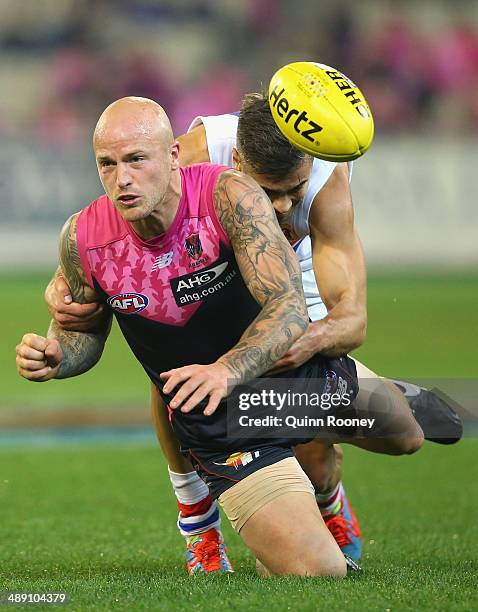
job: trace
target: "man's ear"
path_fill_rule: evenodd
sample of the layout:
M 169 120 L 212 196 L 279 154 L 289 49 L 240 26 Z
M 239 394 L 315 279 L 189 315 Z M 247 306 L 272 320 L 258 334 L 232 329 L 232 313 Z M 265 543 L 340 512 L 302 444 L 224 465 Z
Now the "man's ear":
M 242 171 L 242 161 L 239 153 L 235 147 L 233 147 L 232 152 L 233 165 L 234 169 L 238 171 Z
M 172 170 L 176 170 L 178 169 L 180 165 L 179 160 L 179 155 L 180 145 L 178 141 L 176 140 L 171 146 L 170 152 L 171 156 L 171 164 Z

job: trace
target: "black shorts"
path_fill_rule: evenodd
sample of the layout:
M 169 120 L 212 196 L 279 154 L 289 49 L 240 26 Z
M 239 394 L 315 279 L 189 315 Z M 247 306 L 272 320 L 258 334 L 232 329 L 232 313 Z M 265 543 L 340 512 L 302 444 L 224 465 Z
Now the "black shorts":
M 190 460 L 195 470 L 201 478 L 208 486 L 212 497 L 216 499 L 225 491 L 258 470 L 295 455 L 291 448 L 276 446 L 262 446 L 233 453 L 227 452 L 215 452 L 199 449 L 183 451 L 183 455 Z
M 171 424 L 180 443 L 183 455 L 190 460 L 200 476 L 208 485 L 212 495 L 216 498 L 233 485 L 260 469 L 294 455 L 292 447 L 308 442 L 321 434 L 313 430 L 297 436 L 289 430 L 271 437 L 266 437 L 257 433 L 240 437 L 232 435 L 228 422 L 227 401 L 223 401 L 218 407 L 214 414 L 208 417 L 203 414 L 205 402 L 186 415 L 177 410 L 171 412 Z M 298 380 L 301 388 L 310 391 L 316 389 L 323 391 L 328 386 L 345 381 L 352 395 L 356 395 L 358 387 L 355 364 L 351 358 L 326 359 L 320 356 L 315 356 L 300 368 L 282 373 L 270 378 Z M 167 403 L 172 397 L 162 395 Z
M 256 448 L 276 446 L 285 448 L 309 441 L 320 434 L 312 431 L 292 436 L 290 430 L 278 435 L 262 436 L 260 432 L 251 430 L 250 434 L 237 436 L 231 429 L 228 417 L 231 413 L 231 397 L 241 394 L 240 386 L 236 388 L 230 396 L 220 404 L 210 417 L 202 414 L 207 402 L 205 400 L 189 413 L 183 413 L 179 410 L 171 411 L 171 424 L 183 451 L 206 451 L 227 456 L 232 453 Z M 297 369 L 284 372 L 274 376 L 258 379 L 259 383 L 273 379 L 273 384 L 283 384 L 292 381 L 298 384 L 297 388 L 311 395 L 315 391 L 322 393 L 326 390 L 332 391 L 341 385 L 345 385 L 352 399 L 356 396 L 358 389 L 356 370 L 354 361 L 348 357 L 329 359 L 316 355 Z M 172 397 L 163 395 L 164 400 L 167 404 Z M 343 406 L 338 406 L 337 413 L 343 410 Z M 317 409 L 317 414 L 324 415 Z M 311 414 L 315 411 L 311 407 Z

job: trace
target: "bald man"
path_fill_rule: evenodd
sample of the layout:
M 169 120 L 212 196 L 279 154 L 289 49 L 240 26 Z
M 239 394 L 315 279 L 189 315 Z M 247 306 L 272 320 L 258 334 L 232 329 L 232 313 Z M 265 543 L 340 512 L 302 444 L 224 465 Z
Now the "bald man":
M 235 171 L 206 163 L 180 170 L 178 160 L 179 148 L 162 107 L 143 98 L 125 98 L 110 105 L 98 120 L 93 141 L 99 174 L 106 194 L 67 221 L 60 238 L 60 266 L 75 301 L 82 303 L 101 301 L 106 304 L 102 324 L 87 332 L 64 332 L 53 320 L 46 338 L 32 333 L 26 334 L 17 348 L 17 369 L 23 377 L 38 382 L 77 375 L 92 367 L 101 355 L 114 313 L 129 345 L 170 408 L 171 423 L 188 457 L 222 504 L 229 519 L 261 563 L 265 573 L 276 574 L 345 576 L 345 558 L 325 525 L 315 501 L 313 487 L 293 456 L 291 440 L 230 440 L 227 435 L 224 406 L 218 406 L 236 384 L 250 380 L 270 370 L 307 328 L 308 321 L 297 259 L 279 227 L 269 200 L 253 180 Z M 325 371 L 337 371 L 352 394 L 357 393 L 354 364 L 347 358 L 329 360 L 315 356 L 301 368 L 286 373 L 287 377 L 324 378 Z M 232 463 L 227 459 L 247 451 L 254 460 Z M 219 281 L 201 289 L 206 275 Z M 204 542 L 203 561 L 207 564 L 207 546 Z

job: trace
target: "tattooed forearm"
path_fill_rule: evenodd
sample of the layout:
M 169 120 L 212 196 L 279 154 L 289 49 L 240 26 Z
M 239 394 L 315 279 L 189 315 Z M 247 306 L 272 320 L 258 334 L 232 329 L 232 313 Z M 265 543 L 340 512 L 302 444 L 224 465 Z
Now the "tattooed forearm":
M 301 273 L 297 257 L 286 240 L 278 224 L 271 204 L 264 192 L 249 177 L 232 171 L 223 173 L 219 178 L 215 194 L 215 204 L 219 219 L 230 239 L 244 280 L 252 294 L 262 307 L 261 313 L 245 331 L 239 343 L 220 359 L 233 373 L 235 378 L 242 381 L 258 376 L 268 370 L 279 359 L 307 328 L 308 320 L 301 279 Z
M 293 343 L 297 339 L 307 330 L 307 323 L 297 314 L 287 314 L 279 315 L 277 319 L 268 317 L 263 311 L 248 328 L 237 345 L 218 360 L 231 370 L 233 379 L 237 382 L 244 382 L 261 375 L 270 370 L 273 366 L 287 351 Z M 283 310 L 288 310 L 289 305 L 285 302 Z M 277 327 L 277 320 L 281 322 Z M 263 320 L 265 315 L 268 320 Z
M 88 298 L 87 293 L 89 288 L 86 281 L 77 247 L 76 234 L 76 230 L 77 214 L 74 214 L 65 224 L 60 235 L 59 252 L 60 264 L 62 272 L 70 288 L 74 302 L 85 303 L 92 300 Z
M 111 314 L 105 310 L 102 320 L 94 322 L 94 331 L 82 332 L 65 331 L 53 320 L 50 325 L 48 332 L 48 337 L 59 341 L 63 354 L 59 371 L 55 378 L 65 378 L 78 375 L 88 370 L 96 364 L 102 355 L 106 339 L 111 327 Z M 84 273 L 77 246 L 76 233 L 76 226 L 78 214 L 74 214 L 65 224 L 61 232 L 59 248 L 60 271 L 68 285 L 74 301 L 82 304 L 97 301 L 97 296 L 94 290 L 89 286 Z
M 57 323 L 52 321 L 47 334 L 49 338 L 53 338 L 59 341 L 63 352 L 63 358 L 56 378 L 66 378 L 82 374 L 94 366 L 99 360 L 102 354 L 105 344 L 107 333 L 68 332 L 59 327 Z

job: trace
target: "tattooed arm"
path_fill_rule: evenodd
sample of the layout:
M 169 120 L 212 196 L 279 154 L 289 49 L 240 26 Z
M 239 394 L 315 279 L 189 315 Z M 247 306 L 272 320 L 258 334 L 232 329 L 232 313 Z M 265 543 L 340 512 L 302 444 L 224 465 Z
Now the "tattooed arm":
M 241 273 L 246 285 L 262 309 L 258 316 L 244 332 L 239 343 L 219 360 L 231 369 L 235 378 L 242 382 L 262 374 L 270 369 L 274 364 L 302 334 L 308 326 L 308 319 L 303 292 L 300 267 L 296 255 L 281 231 L 271 204 L 264 192 L 251 178 L 235 171 L 227 171 L 220 176 L 216 188 L 215 203 L 220 221 L 231 241 Z
M 91 330 L 86 332 L 70 332 L 64 330 L 52 319 L 46 338 L 32 333 L 24 335 L 22 341 L 16 348 L 17 356 L 16 361 L 19 374 L 32 381 L 42 382 L 54 378 L 66 378 L 80 374 L 88 370 L 96 364 L 101 356 L 111 325 L 111 314 L 104 313 L 101 322 L 95 321 Z M 73 215 L 64 226 L 60 238 L 60 263 L 61 271 L 71 290 L 71 295 L 75 301 L 82 304 L 92 302 L 98 299 L 94 291 L 88 285 L 79 256 L 76 241 L 76 229 L 77 215 Z
M 111 327 L 111 316 L 110 312 L 104 312 L 100 324 L 95 324 L 94 329 L 84 333 L 64 331 L 53 319 L 48 330 L 48 338 L 54 338 L 59 340 L 63 353 L 63 360 L 56 378 L 64 378 L 80 374 L 88 370 L 96 364 L 101 357 L 107 337 Z M 88 285 L 78 252 L 76 237 L 76 226 L 78 214 L 74 214 L 66 223 L 61 231 L 59 248 L 60 266 L 64 277 L 70 289 L 73 300 L 78 303 L 83 304 L 98 301 L 97 293 Z
M 188 412 L 209 395 L 209 399 L 204 414 L 212 414 L 231 388 L 227 384 L 244 382 L 265 373 L 280 359 L 307 328 L 308 318 L 304 298 L 299 264 L 294 252 L 283 235 L 270 202 L 261 188 L 249 177 L 235 171 L 226 171 L 219 176 L 215 191 L 215 206 L 220 221 L 230 239 L 243 278 L 252 295 L 262 307 L 261 311 L 244 332 L 238 344 L 211 365 L 192 365 L 162 373 L 162 379 L 166 381 L 162 391 L 169 394 L 177 385 L 181 385 L 169 405 L 172 409 L 181 407 L 181 411 Z

